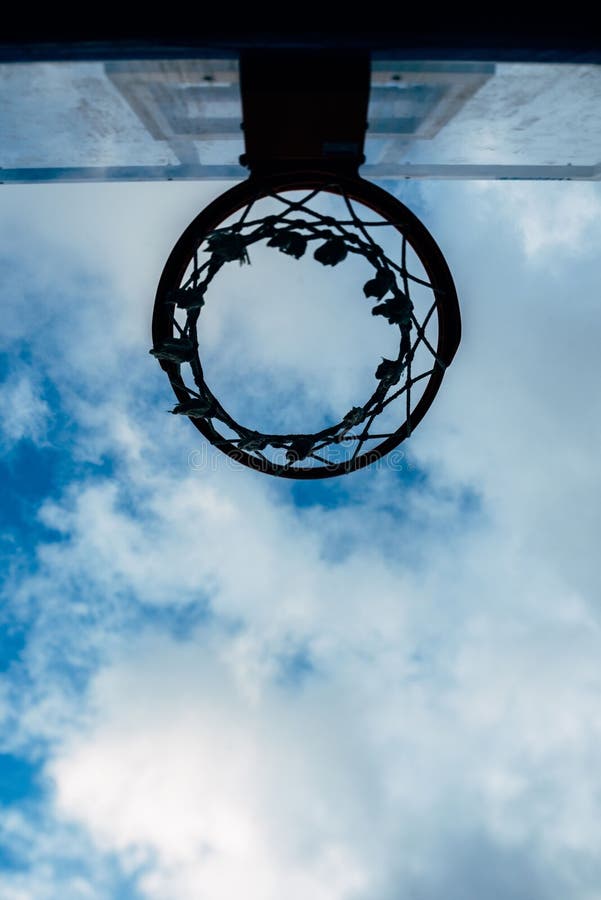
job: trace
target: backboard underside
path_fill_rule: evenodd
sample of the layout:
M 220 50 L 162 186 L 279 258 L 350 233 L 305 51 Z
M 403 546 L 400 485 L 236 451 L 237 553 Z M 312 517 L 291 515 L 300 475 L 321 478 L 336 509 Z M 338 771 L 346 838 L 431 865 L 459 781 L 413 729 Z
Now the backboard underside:
M 0 181 L 7 183 L 79 182 L 90 181 L 241 180 L 249 175 L 238 160 L 244 151 L 238 57 L 221 58 L 0 63 Z M 372 60 L 365 161 L 360 174 L 369 179 L 404 179 L 408 178 L 598 180 L 601 176 L 601 125 L 597 101 L 601 93 L 601 66 L 595 64 L 376 59 Z

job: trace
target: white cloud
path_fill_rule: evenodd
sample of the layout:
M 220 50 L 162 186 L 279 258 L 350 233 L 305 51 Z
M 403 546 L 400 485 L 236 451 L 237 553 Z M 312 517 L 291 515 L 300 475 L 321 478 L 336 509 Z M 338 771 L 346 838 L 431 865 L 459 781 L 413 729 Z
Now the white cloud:
M 343 838 L 348 828 L 339 818 L 342 810 L 356 805 L 348 792 L 347 774 L 320 768 L 324 753 L 333 754 L 333 767 L 344 758 L 343 737 L 325 731 L 321 716 L 305 704 L 293 714 L 286 696 L 270 695 L 249 706 L 221 649 L 201 642 L 178 646 L 162 640 L 139 643 L 135 668 L 126 663 L 105 674 L 96 684 L 94 704 L 106 716 L 98 731 L 79 740 L 51 767 L 58 784 L 58 807 L 65 815 L 78 816 L 85 809 L 86 823 L 102 847 L 110 849 L 152 848 L 156 855 L 155 869 L 145 881 L 149 896 L 168 896 L 229 898 L 243 890 L 247 897 L 277 897 L 286 886 L 291 896 L 335 897 L 346 894 L 354 879 L 361 878 L 361 868 Z M 119 697 L 129 696 L 127 708 L 122 706 Z M 313 734 L 305 733 L 310 721 Z
M 557 272 L 556 254 L 561 254 L 565 263 L 577 266 L 580 258 L 595 250 L 599 218 L 601 211 L 601 198 L 594 186 L 577 182 L 567 186 L 561 182 L 548 185 L 532 183 L 517 183 L 509 186 L 504 201 L 507 207 L 507 214 L 513 216 L 518 227 L 526 254 L 534 263 L 539 262 Z
M 95 680 L 89 702 L 91 720 L 86 730 L 65 740 L 48 772 L 56 782 L 59 814 L 86 827 L 102 851 L 146 852 L 151 863 L 142 883 L 147 897 L 229 897 L 244 884 L 247 897 L 305 896 L 336 898 L 394 895 L 393 884 L 427 883 L 427 860 L 436 852 L 441 871 L 453 868 L 453 843 L 470 841 L 473 830 L 486 837 L 492 856 L 529 846 L 534 866 L 553 860 L 556 887 L 543 895 L 559 898 L 570 880 L 587 884 L 572 867 L 571 853 L 595 858 L 601 821 L 595 799 L 601 786 L 594 761 L 599 729 L 599 633 L 573 604 L 559 617 L 560 597 L 546 596 L 549 623 L 543 631 L 539 609 L 516 623 L 513 607 L 505 616 L 493 596 L 487 612 L 460 615 L 461 628 L 445 636 L 437 633 L 421 659 L 408 654 L 407 642 L 416 642 L 415 628 L 392 646 L 383 635 L 377 647 L 330 648 L 329 666 L 294 689 L 265 677 L 265 669 L 240 666 L 239 645 L 251 641 L 254 655 L 263 655 L 257 636 L 229 636 L 200 629 L 185 643 L 144 635 Z
M 597 248 L 601 233 L 598 221 L 586 244 L 578 243 L 559 252 L 555 246 L 531 264 L 522 230 L 528 218 L 528 204 L 518 205 L 516 197 L 538 198 L 542 185 L 534 184 L 504 191 L 505 185 L 485 189 L 449 186 L 443 191 L 429 190 L 430 199 L 440 201 L 430 221 L 449 256 L 463 303 L 464 342 L 436 402 L 436 412 L 425 420 L 414 437 L 418 453 L 444 481 L 449 478 L 476 485 L 514 542 L 584 590 L 592 603 L 598 594 L 595 540 L 600 525 L 597 498 L 601 487 L 596 456 L 601 437 L 601 403 L 598 389 L 597 335 L 600 327 Z M 564 187 L 563 205 L 599 204 L 597 185 L 551 185 L 547 197 L 559 197 L 558 188 Z M 465 221 L 465 210 L 459 202 L 467 196 L 473 199 L 474 213 L 461 245 L 452 241 L 457 217 Z
M 590 766 L 598 729 L 598 628 L 587 602 L 524 556 L 502 530 L 487 528 L 449 547 L 427 529 L 428 564 L 410 573 L 404 559 L 377 553 L 377 534 L 388 526 L 387 512 L 366 497 L 358 524 L 355 509 L 314 510 L 306 516 L 272 500 L 260 481 L 213 475 L 211 487 L 192 475 L 183 483 L 156 472 L 140 481 L 153 496 L 156 511 L 116 512 L 110 487 L 84 490 L 78 503 L 56 519 L 70 539 L 44 556 L 49 585 L 85 574 L 90 591 L 114 592 L 106 580 L 112 571 L 145 600 L 151 583 L 158 603 L 175 604 L 187 590 L 190 567 L 172 563 L 190 560 L 197 584 L 210 586 L 216 624 L 193 627 L 184 643 L 148 632 L 129 637 L 96 678 L 84 711 L 84 724 L 55 735 L 54 759 L 47 771 L 56 784 L 59 814 L 86 827 L 100 851 L 145 857 L 147 867 L 140 882 L 147 897 L 190 896 L 228 897 L 244 883 L 248 897 L 312 894 L 326 898 L 394 896 L 393 884 L 429 884 L 425 860 L 436 853 L 442 881 L 456 862 L 456 842 L 471 842 L 474 829 L 485 835 L 491 860 L 529 845 L 534 866 L 553 858 L 557 887 L 539 895 L 556 898 L 571 880 L 582 890 L 569 853 L 592 854 L 600 817 L 596 805 L 585 800 L 598 790 L 596 770 Z M 294 688 L 281 681 L 281 664 L 288 651 L 304 643 L 317 670 Z M 353 542 L 354 556 L 340 562 L 322 555 L 334 526 Z M 98 555 L 99 535 L 110 535 L 116 552 Z M 371 536 L 364 551 L 355 542 L 357 528 Z M 440 897 L 440 886 L 432 874 L 431 897 Z
M 41 395 L 40 387 L 30 373 L 21 368 L 13 372 L 0 386 L 0 424 L 4 446 L 8 448 L 23 440 L 29 440 L 37 444 L 44 443 L 51 414 L 47 403 Z

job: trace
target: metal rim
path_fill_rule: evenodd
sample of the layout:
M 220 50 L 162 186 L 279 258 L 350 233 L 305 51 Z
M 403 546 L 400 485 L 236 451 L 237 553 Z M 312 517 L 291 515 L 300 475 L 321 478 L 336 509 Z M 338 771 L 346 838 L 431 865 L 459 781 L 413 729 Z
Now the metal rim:
M 433 402 L 442 381 L 446 367 L 451 363 L 459 344 L 461 331 L 459 305 L 453 280 L 445 259 L 434 239 L 420 220 L 395 197 L 376 185 L 356 176 L 339 175 L 317 170 L 279 173 L 267 176 L 253 176 L 222 194 L 205 208 L 188 226 L 175 245 L 163 270 L 156 293 L 152 326 L 153 346 L 173 336 L 173 312 L 167 301 L 168 293 L 180 285 L 195 251 L 206 237 L 224 221 L 247 205 L 251 200 L 295 190 L 320 190 L 334 194 L 345 194 L 390 222 L 414 250 L 425 270 L 434 293 L 438 328 L 436 359 L 439 364 L 434 367 L 423 393 L 405 422 L 389 437 L 377 446 L 349 460 L 316 467 L 287 467 L 256 457 L 224 439 L 219 440 L 219 449 L 238 462 L 267 474 L 296 479 L 311 479 L 331 477 L 357 470 L 374 463 L 394 450 L 418 425 Z M 160 359 L 160 364 L 169 376 L 174 392 L 181 404 L 191 398 L 185 387 L 176 385 L 179 374 L 179 364 Z M 216 433 L 209 421 L 192 417 L 191 422 L 214 446 Z

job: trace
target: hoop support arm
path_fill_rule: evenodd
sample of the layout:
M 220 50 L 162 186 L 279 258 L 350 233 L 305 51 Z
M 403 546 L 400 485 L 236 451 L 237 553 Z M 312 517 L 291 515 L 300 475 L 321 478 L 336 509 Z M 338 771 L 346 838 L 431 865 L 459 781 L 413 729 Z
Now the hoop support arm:
M 370 56 L 366 51 L 276 50 L 244 50 L 240 56 L 240 73 L 245 151 L 239 162 L 250 169 L 251 176 L 312 169 L 355 176 L 364 160 L 364 149 L 370 82 Z

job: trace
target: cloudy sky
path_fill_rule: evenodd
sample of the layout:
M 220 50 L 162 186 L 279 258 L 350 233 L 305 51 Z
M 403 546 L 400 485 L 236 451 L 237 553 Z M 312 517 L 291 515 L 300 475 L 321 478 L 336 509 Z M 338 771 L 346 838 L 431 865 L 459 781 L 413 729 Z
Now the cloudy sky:
M 596 900 L 601 894 L 601 577 L 599 573 L 601 404 L 599 398 L 601 187 L 595 184 L 458 182 L 395 186 L 435 235 L 453 271 L 462 307 L 463 342 L 431 411 L 391 465 L 379 465 L 341 479 L 296 485 L 238 467 L 207 447 L 189 421 L 166 413 L 173 401 L 168 382 L 148 351 L 155 285 L 173 243 L 195 213 L 226 184 L 3 185 L 0 217 L 2 288 L 0 430 L 3 469 L 0 802 L 0 896 L 9 900 L 409 900 Z M 345 391 L 337 366 L 311 343 L 310 318 L 296 332 L 281 315 L 276 330 L 288 350 L 307 340 L 294 365 L 306 368 L 308 404 L 317 395 L 315 365 L 328 392 Z M 247 360 L 258 362 L 272 320 L 262 317 L 248 325 Z M 359 322 L 335 345 L 340 363 L 365 349 Z M 286 358 L 268 341 L 270 379 Z M 214 347 L 225 337 L 216 322 Z

